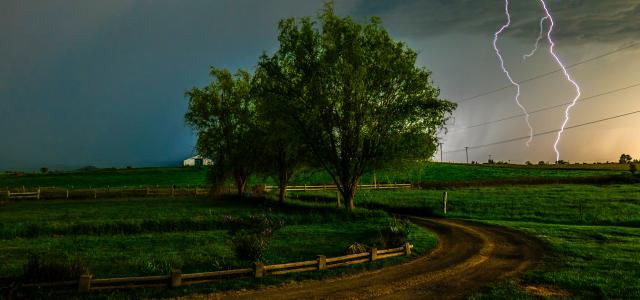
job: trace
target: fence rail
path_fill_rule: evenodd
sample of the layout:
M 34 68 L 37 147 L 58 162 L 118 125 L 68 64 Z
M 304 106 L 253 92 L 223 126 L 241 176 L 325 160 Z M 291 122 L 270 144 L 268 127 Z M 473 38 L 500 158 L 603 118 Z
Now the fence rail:
M 331 185 L 288 185 L 285 191 L 334 191 L 338 189 L 336 184 Z M 358 188 L 362 190 L 367 190 L 390 189 L 410 189 L 412 186 L 412 184 L 407 184 L 403 183 L 399 184 L 391 183 L 393 184 L 382 184 L 358 185 Z M 280 187 L 273 185 L 266 185 L 265 188 L 267 191 L 272 190 L 276 190 Z
M 95 279 L 89 274 L 84 274 L 77 280 L 58 282 L 22 284 L 21 288 L 53 288 L 57 290 L 66 291 L 76 290 L 80 292 L 86 292 L 113 289 L 154 288 L 171 288 L 188 285 L 213 282 L 218 280 L 230 278 L 249 277 L 260 278 L 266 276 L 274 276 L 302 272 L 320 271 L 343 266 L 360 264 L 400 256 L 410 256 L 413 247 L 410 243 L 406 243 L 402 247 L 379 250 L 372 248 L 367 252 L 336 257 L 327 258 L 319 254 L 316 260 L 269 265 L 265 265 L 261 262 L 256 262 L 253 268 L 246 268 L 220 271 L 184 274 L 179 270 L 174 270 L 168 275 L 137 277 Z
M 38 200 L 43 199 L 86 199 L 132 197 L 156 197 L 163 196 L 167 197 L 186 196 L 203 196 L 209 194 L 209 188 L 197 187 L 123 187 L 113 188 L 109 187 L 99 188 L 66 188 L 54 187 L 22 188 L 6 189 L 0 192 L 6 199 L 11 200 L 34 199 Z

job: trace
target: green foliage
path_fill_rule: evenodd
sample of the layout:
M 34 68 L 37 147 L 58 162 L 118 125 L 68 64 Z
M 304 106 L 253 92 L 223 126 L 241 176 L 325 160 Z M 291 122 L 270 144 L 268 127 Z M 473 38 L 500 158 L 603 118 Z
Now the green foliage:
M 629 170 L 634 176 L 637 170 L 636 164 L 634 163 L 630 163 L 629 166 Z
M 327 3 L 316 24 L 309 18 L 282 20 L 279 25 L 279 50 L 271 57 L 263 56 L 260 61 L 258 73 L 267 79 L 263 81 L 266 90 L 289 101 L 274 101 L 275 110 L 290 124 L 294 124 L 299 135 L 311 149 L 316 160 L 322 165 L 339 187 L 344 199 L 345 206 L 350 210 L 354 207 L 353 198 L 355 187 L 365 170 L 404 157 L 429 158 L 435 150 L 437 129 L 443 125 L 447 115 L 453 111 L 455 104 L 439 99 L 439 90 L 431 85 L 430 71 L 415 66 L 417 54 L 403 44 L 393 41 L 376 17 L 367 24 L 358 24 L 348 17 L 341 18 L 334 14 L 332 3 Z
M 626 164 L 632 162 L 633 159 L 632 158 L 630 155 L 622 153 L 619 159 L 619 163 L 622 164 Z
M 250 261 L 260 261 L 264 262 L 264 254 L 268 246 L 269 242 L 269 237 L 262 234 L 249 231 L 239 231 L 233 236 L 232 241 L 236 255 L 241 258 Z
M 392 248 L 399 247 L 410 241 L 408 239 L 411 233 L 411 226 L 409 222 L 402 219 L 392 218 L 389 222 L 387 226 L 383 227 L 380 231 L 379 239 L 375 245 L 379 248 Z
M 189 106 L 185 117 L 186 123 L 195 130 L 198 138 L 196 146 L 198 153 L 213 160 L 215 166 L 210 169 L 210 180 L 219 187 L 229 177 L 234 178 L 240 196 L 244 191 L 248 176 L 257 169 L 255 160 L 257 147 L 256 142 L 256 101 L 251 97 L 251 84 L 252 76 L 244 70 L 239 70 L 234 76 L 227 69 L 218 69 L 212 66 L 210 75 L 214 78 L 208 86 L 201 88 L 194 87 L 186 93 L 189 100 Z

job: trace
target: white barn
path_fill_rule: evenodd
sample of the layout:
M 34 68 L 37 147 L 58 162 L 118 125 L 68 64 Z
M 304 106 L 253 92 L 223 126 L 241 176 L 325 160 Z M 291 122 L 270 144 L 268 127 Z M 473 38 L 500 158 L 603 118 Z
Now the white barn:
M 213 163 L 211 159 L 202 157 L 197 155 L 183 160 L 183 166 L 187 167 L 192 166 L 208 166 L 213 165 Z

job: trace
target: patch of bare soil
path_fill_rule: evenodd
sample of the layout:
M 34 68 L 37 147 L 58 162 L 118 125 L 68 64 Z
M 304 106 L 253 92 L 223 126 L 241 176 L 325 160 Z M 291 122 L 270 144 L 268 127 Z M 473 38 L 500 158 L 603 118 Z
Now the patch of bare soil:
M 530 294 L 538 296 L 547 298 L 551 297 L 558 298 L 566 298 L 572 295 L 568 291 L 557 288 L 552 287 L 543 285 L 526 285 L 522 287 L 524 291 Z
M 430 253 L 405 263 L 376 270 L 324 280 L 311 280 L 275 287 L 267 287 L 252 291 L 234 291 L 222 293 L 186 296 L 179 299 L 369 299 L 373 298 L 386 299 L 460 299 L 502 280 L 515 277 L 539 261 L 545 249 L 541 241 L 518 231 L 498 226 L 462 221 L 428 219 L 411 217 L 412 222 L 431 230 L 438 234 L 439 245 Z

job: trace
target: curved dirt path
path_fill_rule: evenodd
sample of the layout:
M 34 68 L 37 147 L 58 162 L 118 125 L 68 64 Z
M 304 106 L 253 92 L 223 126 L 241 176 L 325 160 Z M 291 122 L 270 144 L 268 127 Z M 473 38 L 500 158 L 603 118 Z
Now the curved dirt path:
M 376 270 L 319 281 L 307 281 L 275 287 L 268 287 L 253 291 L 236 291 L 216 294 L 187 296 L 183 299 L 369 299 L 373 298 L 386 299 L 456 299 L 463 298 L 491 284 L 506 278 L 514 277 L 530 267 L 540 259 L 544 251 L 544 246 L 539 240 L 514 230 L 502 227 L 463 221 L 426 219 L 411 217 L 412 221 L 435 232 L 438 236 L 438 246 L 430 253 L 405 263 Z

